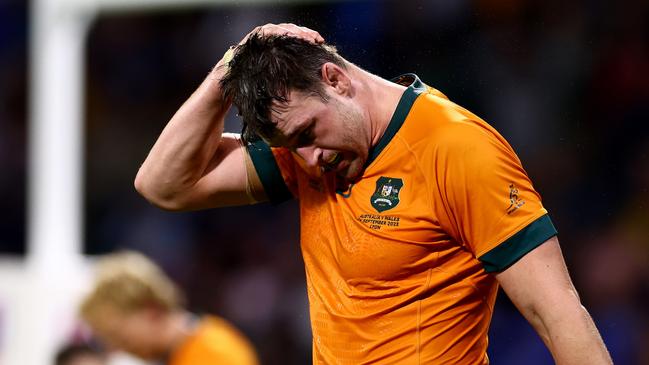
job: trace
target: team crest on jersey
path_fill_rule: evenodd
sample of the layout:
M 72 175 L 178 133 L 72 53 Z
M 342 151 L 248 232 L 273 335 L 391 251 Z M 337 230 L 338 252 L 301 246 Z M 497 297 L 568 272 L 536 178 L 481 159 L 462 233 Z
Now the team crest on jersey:
M 376 189 L 370 199 L 371 204 L 379 213 L 393 208 L 397 206 L 399 202 L 399 193 L 403 185 L 403 180 L 399 178 L 386 177 L 382 176 L 376 181 Z

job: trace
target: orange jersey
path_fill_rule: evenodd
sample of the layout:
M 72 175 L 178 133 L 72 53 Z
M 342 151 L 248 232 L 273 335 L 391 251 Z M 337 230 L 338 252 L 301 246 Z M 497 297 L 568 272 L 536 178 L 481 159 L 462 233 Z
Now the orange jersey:
M 217 364 L 230 365 L 258 365 L 258 361 L 254 350 L 252 346 L 244 336 L 235 328 L 223 319 L 211 315 L 201 319 L 194 331 L 173 353 L 170 358 L 169 365 L 213 365 Z
M 336 178 L 329 173 L 317 177 L 304 170 L 298 156 L 283 148 L 270 149 L 261 142 L 251 144 L 248 149 L 265 191 L 273 203 L 292 196 L 299 198 L 301 221 L 301 247 L 306 271 L 313 339 L 313 364 L 487 364 L 487 333 L 498 286 L 492 272 L 502 271 L 528 252 L 556 234 L 537 193 L 512 148 L 491 126 L 470 112 L 448 100 L 442 93 L 425 85 L 414 75 L 405 75 L 396 82 L 408 85 L 381 140 L 370 152 L 362 178 L 345 191 L 336 191 Z

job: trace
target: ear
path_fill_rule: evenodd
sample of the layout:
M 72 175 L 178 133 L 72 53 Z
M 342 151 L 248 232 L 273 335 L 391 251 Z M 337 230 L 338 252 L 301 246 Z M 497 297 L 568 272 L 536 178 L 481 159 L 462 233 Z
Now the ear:
M 327 85 L 333 88 L 335 92 L 341 95 L 347 95 L 351 93 L 351 80 L 346 70 L 332 62 L 327 62 L 322 65 L 321 70 L 322 81 Z

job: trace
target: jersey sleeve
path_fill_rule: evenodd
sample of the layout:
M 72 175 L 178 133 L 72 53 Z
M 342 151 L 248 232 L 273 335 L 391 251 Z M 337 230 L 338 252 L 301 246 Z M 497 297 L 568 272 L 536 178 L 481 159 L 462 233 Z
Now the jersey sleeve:
M 257 141 L 248 144 L 247 149 L 255 169 L 264 188 L 266 194 L 272 204 L 275 205 L 297 196 L 297 180 L 295 166 L 295 162 L 290 151 L 284 148 L 272 148 L 262 141 Z
M 526 254 L 557 233 L 542 204 L 540 196 L 535 190 L 519 159 L 504 138 L 488 126 L 469 120 L 452 122 L 437 135 L 433 160 L 435 175 L 432 191 L 434 201 L 440 202 L 435 208 L 443 228 L 457 241 L 469 249 L 482 263 L 487 272 L 498 272 L 504 270 Z

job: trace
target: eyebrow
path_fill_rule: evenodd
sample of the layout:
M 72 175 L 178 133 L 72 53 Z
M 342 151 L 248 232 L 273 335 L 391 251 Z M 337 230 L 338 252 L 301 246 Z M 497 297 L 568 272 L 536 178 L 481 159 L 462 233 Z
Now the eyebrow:
M 276 133 L 274 136 L 269 139 L 264 139 L 267 144 L 271 147 L 281 147 L 294 148 L 293 144 L 294 145 L 299 144 L 299 140 L 297 143 L 293 143 L 296 138 L 299 139 L 301 134 L 308 130 L 313 128 L 315 123 L 314 122 L 315 120 L 313 118 L 306 122 L 305 122 L 298 126 L 288 134 L 284 135 L 280 133 Z M 280 131 L 277 128 L 276 131 Z
M 295 128 L 288 134 L 285 137 L 287 141 L 291 141 L 297 137 L 301 133 L 305 130 L 306 127 L 308 127 L 309 122 L 306 122 L 301 124 L 296 128 Z
M 311 118 L 304 122 L 300 125 L 288 135 L 286 136 L 287 140 L 289 143 L 295 140 L 296 139 L 298 139 L 297 144 L 301 144 L 299 140 L 302 134 L 309 131 L 313 129 L 315 124 L 315 118 Z

